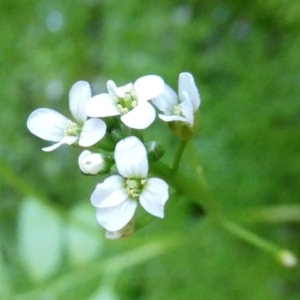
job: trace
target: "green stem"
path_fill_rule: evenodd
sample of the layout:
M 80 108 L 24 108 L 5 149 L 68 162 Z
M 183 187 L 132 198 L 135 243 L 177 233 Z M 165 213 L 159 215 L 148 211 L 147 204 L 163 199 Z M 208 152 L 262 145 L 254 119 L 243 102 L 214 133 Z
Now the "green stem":
M 273 254 L 278 255 L 282 250 L 281 248 L 273 243 L 266 240 L 234 223 L 225 218 L 220 204 L 213 196 L 210 192 L 201 166 L 198 161 L 195 151 L 189 147 L 189 156 L 192 161 L 196 174 L 196 180 L 192 180 L 182 174 L 174 174 L 173 169 L 169 169 L 161 163 L 154 164 L 152 171 L 164 179 L 180 193 L 184 194 L 187 197 L 201 205 L 208 214 L 215 222 L 235 236 L 261 249 Z
M 266 240 L 251 232 L 228 220 L 224 219 L 223 219 L 221 223 L 222 226 L 231 233 L 237 237 L 251 244 L 256 246 L 261 249 L 273 254 L 276 254 L 281 251 L 281 248 L 275 244 Z
M 228 211 L 227 214 L 231 219 L 242 222 L 253 223 L 259 222 L 270 223 L 294 222 L 300 222 L 300 205 L 294 204 L 288 205 L 272 205 L 256 207 L 251 207 L 246 210 L 240 208 Z
M 164 164 L 160 162 L 157 162 L 151 165 L 151 170 L 154 174 L 163 179 L 179 193 L 184 195 L 184 196 L 189 198 L 195 202 L 199 203 L 206 211 L 210 213 L 211 216 L 215 216 L 219 215 L 220 209 L 218 202 L 214 200 L 211 193 L 208 190 L 205 183 L 201 181 L 202 182 L 196 182 L 183 174 L 174 174 L 173 170 L 169 168 Z
M 187 144 L 187 141 L 181 140 L 179 144 L 178 145 L 175 155 L 173 163 L 172 170 L 173 174 L 177 173 L 182 156 L 185 148 Z

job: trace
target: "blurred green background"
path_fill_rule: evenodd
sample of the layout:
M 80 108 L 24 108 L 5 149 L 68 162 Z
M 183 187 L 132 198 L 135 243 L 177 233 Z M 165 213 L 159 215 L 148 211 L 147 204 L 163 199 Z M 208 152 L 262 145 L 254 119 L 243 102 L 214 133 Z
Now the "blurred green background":
M 87 80 L 92 86 L 93 94 L 105 91 L 106 80 L 113 79 L 119 86 L 148 74 L 158 74 L 177 91 L 178 73 L 186 70 L 193 74 L 201 94 L 201 129 L 194 142 L 211 190 L 229 215 L 240 224 L 267 239 L 300 255 L 299 211 L 300 155 L 300 2 L 296 0 L 285 1 L 279 0 L 255 1 L 147 1 L 88 0 L 84 1 L 16 1 L 2 0 L 0 4 L 0 93 L 1 99 L 0 122 L 0 170 L 1 174 L 0 223 L 0 299 L 87 299 L 91 300 L 136 299 L 186 299 L 219 300 L 232 299 L 259 300 L 300 299 L 300 268 L 288 269 L 277 263 L 272 256 L 240 240 L 208 220 L 200 207 L 187 199 L 174 195 L 169 201 L 164 221 L 156 219 L 127 239 L 116 241 L 105 240 L 104 231 L 96 222 L 89 198 L 99 178 L 82 176 L 77 165 L 79 150 L 64 146 L 49 154 L 40 149 L 50 144 L 31 135 L 26 127 L 26 120 L 33 110 L 42 107 L 52 108 L 70 117 L 68 106 L 68 91 L 77 80 Z M 170 160 L 176 142 L 165 125 L 159 122 L 148 134 L 165 143 L 167 148 L 166 161 Z M 184 160 L 188 164 L 189 156 L 185 154 Z

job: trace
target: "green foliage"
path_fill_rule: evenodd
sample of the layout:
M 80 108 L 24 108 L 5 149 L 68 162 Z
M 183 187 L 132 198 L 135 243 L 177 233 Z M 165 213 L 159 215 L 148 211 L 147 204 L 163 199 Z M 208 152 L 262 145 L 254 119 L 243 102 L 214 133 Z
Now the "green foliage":
M 274 209 L 292 205 L 299 212 L 300 186 L 300 103 L 299 99 L 300 71 L 299 1 L 203 1 L 118 1 L 114 0 L 56 1 L 13 1 L 5 0 L 0 2 L 0 92 L 2 106 L 0 112 L 1 141 L 0 148 L 1 195 L 0 206 L 0 299 L 184 299 L 223 300 L 227 299 L 268 300 L 298 299 L 300 274 L 298 269 L 289 270 L 277 264 L 271 256 L 235 238 L 207 219 L 201 207 L 180 195 L 171 195 L 164 220 L 154 220 L 128 239 L 117 241 L 104 240 L 103 231 L 96 223 L 93 210 L 89 205 L 89 197 L 100 178 L 82 176 L 77 165 L 79 150 L 64 146 L 51 153 L 42 152 L 40 148 L 49 144 L 31 135 L 26 128 L 26 120 L 31 111 L 40 107 L 49 107 L 68 115 L 68 92 L 74 82 L 81 79 L 91 82 L 94 94 L 103 91 L 107 80 L 112 78 L 119 86 L 143 75 L 158 74 L 177 91 L 178 74 L 183 71 L 191 71 L 199 87 L 202 100 L 200 108 L 201 121 L 200 129 L 193 143 L 201 160 L 210 188 L 226 212 L 260 235 L 300 254 L 299 217 L 291 218 L 291 209 L 279 210 L 271 225 L 266 223 Z M 164 162 L 171 162 L 177 142 L 162 122 L 146 132 L 146 136 L 167 146 Z M 190 165 L 180 170 L 195 177 L 190 155 L 185 153 L 184 162 Z

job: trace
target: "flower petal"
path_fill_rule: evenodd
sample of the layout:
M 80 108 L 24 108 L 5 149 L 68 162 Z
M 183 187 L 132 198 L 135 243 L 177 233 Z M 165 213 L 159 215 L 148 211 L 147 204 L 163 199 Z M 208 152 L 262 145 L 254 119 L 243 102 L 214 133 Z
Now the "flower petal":
M 102 208 L 98 208 L 96 214 L 97 220 L 106 230 L 111 231 L 116 231 L 121 229 L 130 221 L 133 216 L 137 206 L 137 201 L 128 199 L 122 203 L 116 206 L 112 207 Z
M 106 208 L 116 206 L 128 199 L 129 195 L 125 192 L 124 185 L 124 178 L 118 175 L 113 175 L 104 180 L 104 182 L 97 185 L 94 191 L 91 196 L 91 201 L 92 205 L 98 208 Z
M 76 136 L 64 136 L 61 140 L 61 141 L 57 143 L 47 147 L 42 148 L 43 151 L 48 152 L 52 151 L 56 149 L 60 146 L 64 144 L 66 144 L 70 145 L 74 143 L 78 140 L 78 137 Z
M 105 236 L 109 239 L 119 239 L 121 238 L 130 236 L 133 232 L 135 228 L 135 223 L 133 218 L 129 223 L 125 225 L 126 226 L 120 229 L 121 230 L 111 231 L 106 231 Z
M 107 89 L 109 94 L 112 99 L 114 99 L 116 96 L 115 89 L 116 91 L 117 87 L 114 81 L 113 80 L 109 80 L 107 83 Z
M 182 94 L 183 101 L 181 106 L 183 115 L 185 116 L 188 123 L 192 126 L 193 126 L 194 120 L 194 111 L 192 101 L 191 103 L 190 98 L 186 91 L 183 91 Z
M 133 136 L 124 139 L 118 142 L 115 149 L 115 155 L 114 153 L 116 165 L 119 172 L 123 177 L 128 178 L 145 178 L 148 173 L 148 160 L 146 151 L 145 147 L 141 141 L 137 138 Z
M 164 206 L 169 197 L 168 191 L 168 187 L 167 183 L 163 180 L 158 178 L 152 178 L 148 180 L 147 184 L 144 188 L 142 194 L 141 194 L 139 199 L 141 204 L 146 211 L 155 216 L 162 218 L 164 217 Z
M 168 115 L 158 114 L 159 118 L 166 122 L 178 121 L 187 122 L 189 121 L 184 117 L 177 115 Z
M 103 120 L 95 118 L 91 118 L 86 121 L 83 126 L 80 136 L 78 144 L 84 147 L 88 147 L 93 145 L 103 138 L 106 132 L 106 124 Z
M 87 101 L 91 98 L 91 91 L 89 83 L 85 81 L 77 81 L 72 87 L 69 93 L 69 104 L 70 110 L 75 119 L 80 125 L 84 123 L 87 118 L 87 115 L 85 111 L 85 105 Z
M 114 96 L 113 98 L 117 96 L 117 97 L 122 98 L 124 98 L 125 94 L 130 92 L 133 88 L 133 87 L 132 83 L 130 83 L 120 87 L 116 87 L 115 83 L 111 80 L 110 79 L 107 83 L 107 86 L 109 94 Z
M 52 145 L 47 147 L 43 147 L 42 150 L 46 152 L 50 152 L 56 149 L 62 145 L 63 143 L 61 142 L 57 142 L 59 143 L 56 143 Z
M 179 100 L 177 95 L 173 89 L 167 85 L 165 85 L 165 90 L 163 94 L 151 100 L 151 101 L 158 109 L 164 113 L 164 114 L 169 115 L 173 114 L 173 110 L 174 106 L 178 105 Z
M 115 100 L 108 94 L 107 93 L 103 93 L 95 96 L 90 99 L 87 103 L 85 107 L 87 115 L 90 117 L 106 117 L 119 115 L 121 114 L 118 108 L 117 108 Z
M 160 95 L 164 92 L 164 82 L 162 78 L 156 75 L 148 75 L 140 78 L 136 80 L 133 86 L 134 89 L 139 103 L 140 102 L 141 102 L 149 100 L 154 98 Z
M 135 129 L 144 129 L 148 127 L 152 124 L 155 119 L 156 114 L 155 110 L 151 104 L 147 102 L 143 102 L 139 104 L 138 104 L 134 109 L 123 115 L 121 117 L 122 122 L 129 127 Z
M 30 132 L 39 137 L 45 140 L 56 142 L 60 142 L 64 135 L 65 128 L 69 120 L 64 116 L 58 112 L 51 109 L 45 108 L 41 108 L 32 112 L 29 117 L 27 121 L 27 126 Z
M 87 172 L 85 164 L 85 160 L 88 156 L 92 154 L 92 152 L 88 150 L 84 150 L 79 156 L 78 159 L 78 163 L 80 170 L 84 173 L 88 174 L 90 172 Z
M 184 73 L 180 73 L 179 78 L 179 98 L 183 100 L 182 95 L 183 91 L 184 91 L 188 94 L 190 99 L 193 106 L 194 111 L 195 111 L 199 108 L 200 104 L 200 96 L 197 88 L 195 84 L 193 76 L 189 73 L 185 72 Z

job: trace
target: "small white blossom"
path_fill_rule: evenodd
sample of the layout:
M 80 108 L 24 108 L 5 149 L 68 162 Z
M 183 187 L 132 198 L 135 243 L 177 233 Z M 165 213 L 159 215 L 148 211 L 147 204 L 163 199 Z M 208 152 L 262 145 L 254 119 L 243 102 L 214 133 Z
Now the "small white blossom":
M 143 144 L 138 138 L 131 136 L 119 141 L 115 150 L 115 160 L 116 166 L 120 175 L 113 175 L 104 180 L 104 182 L 97 185 L 91 196 L 91 204 L 97 208 L 96 216 L 99 223 L 107 230 L 111 232 L 117 231 L 123 228 L 132 218 L 139 202 L 146 211 L 155 216 L 163 218 L 164 214 L 164 205 L 169 196 L 167 183 L 163 180 L 158 178 L 147 178 L 148 172 L 148 162 L 146 150 Z
M 153 99 L 152 100 L 153 104 L 160 110 L 164 113 L 158 115 L 162 120 L 167 122 L 176 121 L 180 121 L 189 123 L 192 127 L 194 124 L 194 114 L 198 109 L 200 105 L 200 96 L 193 77 L 190 73 L 185 72 L 179 74 L 179 80 L 178 97 L 174 90 L 167 85 L 165 85 L 165 92 L 161 95 Z
M 149 76 L 144 76 L 136 80 L 134 84 L 130 83 L 121 87 L 117 87 L 113 80 L 108 80 L 107 85 L 108 93 L 103 93 L 95 96 L 88 101 L 86 108 L 87 115 L 91 117 L 105 117 L 121 115 L 122 122 L 128 127 L 136 129 L 144 129 L 151 125 L 155 118 L 155 110 L 148 101 L 160 95 L 164 92 L 164 82 L 161 77 L 154 75 L 147 75 Z
M 83 173 L 95 175 L 99 173 L 101 171 L 106 167 L 106 163 L 101 154 L 97 153 L 92 153 L 92 152 L 88 150 L 84 150 L 80 155 L 78 159 L 79 168 Z
M 46 108 L 41 108 L 36 110 L 31 113 L 27 121 L 27 126 L 31 133 L 45 140 L 51 141 L 56 143 L 48 147 L 43 148 L 44 151 L 51 151 L 63 144 L 68 144 L 70 145 L 78 141 L 78 145 L 85 147 L 91 146 L 101 140 L 106 131 L 106 125 L 104 121 L 94 118 L 88 119 L 85 110 L 85 104 L 91 97 L 91 92 L 89 84 L 84 81 L 77 81 L 72 87 L 69 94 L 69 104 L 70 110 L 76 122 L 76 123 L 70 120 L 58 112 L 54 110 Z

